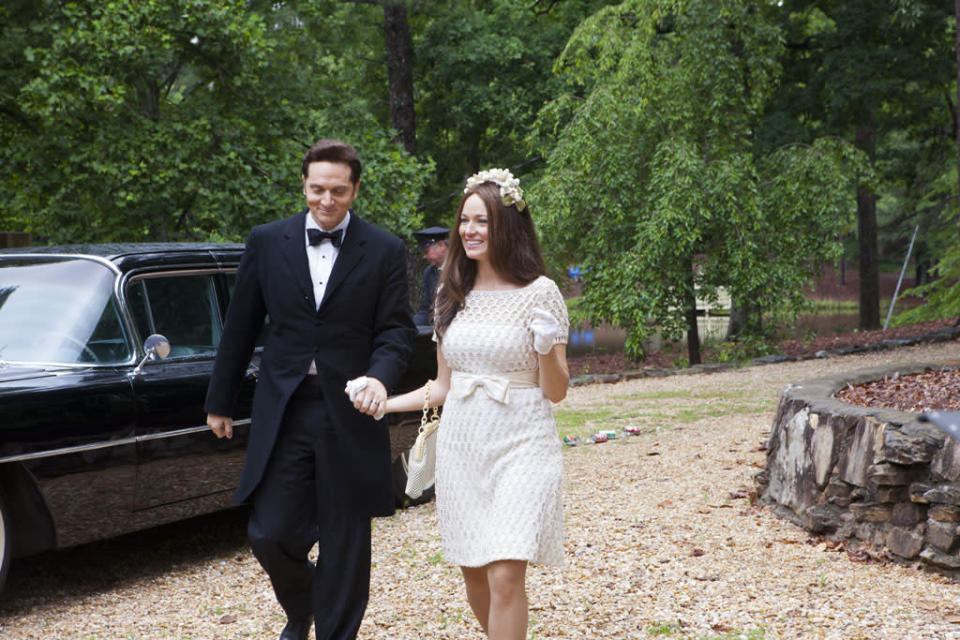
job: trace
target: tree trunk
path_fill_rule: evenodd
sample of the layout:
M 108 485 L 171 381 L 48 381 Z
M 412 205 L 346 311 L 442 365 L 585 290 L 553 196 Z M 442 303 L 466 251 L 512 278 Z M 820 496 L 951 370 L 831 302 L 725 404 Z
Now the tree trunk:
M 687 344 L 689 365 L 701 364 L 701 356 L 700 343 L 698 331 L 696 301 L 694 286 L 694 279 L 692 262 L 691 260 L 689 274 L 685 283 L 684 290 L 684 311 L 687 330 Z
M 725 340 L 730 341 L 735 340 L 746 332 L 748 322 L 747 315 L 747 311 L 744 305 L 740 304 L 738 300 L 732 299 L 728 327 Z
M 930 280 L 930 259 L 927 252 L 927 243 L 921 238 L 917 243 L 917 249 L 914 253 L 914 263 L 916 266 L 916 270 L 914 273 L 914 281 L 913 286 L 918 287 L 927 284 Z
M 878 254 L 876 196 L 870 188 L 865 185 L 857 185 L 857 205 L 859 252 L 860 297 L 859 304 L 859 327 L 863 330 L 880 329 Z M 856 133 L 856 146 L 865 151 L 872 162 L 874 157 L 875 131 L 871 125 L 860 125 Z
M 470 137 L 469 142 L 467 147 L 463 149 L 463 176 L 464 180 L 468 177 L 479 171 L 480 159 L 480 144 L 479 146 L 480 136 L 478 135 Z
M 725 339 L 729 341 L 748 336 L 761 336 L 763 331 L 762 316 L 762 311 L 759 305 L 750 302 L 745 299 L 731 299 L 730 319 Z
M 846 285 L 846 258 L 843 249 L 844 245 L 843 243 L 844 239 L 843 235 L 838 235 L 837 239 L 841 252 L 838 262 L 837 273 L 838 285 L 842 287 Z
M 391 126 L 398 132 L 397 139 L 411 155 L 416 155 L 416 139 L 412 66 L 413 56 L 406 7 L 402 4 L 385 4 L 383 7 L 385 19 L 385 34 L 387 53 L 387 62 Z
M 957 99 L 955 104 L 956 116 L 954 119 L 955 125 L 955 135 L 957 142 L 958 187 L 960 184 L 960 0 L 955 0 L 955 52 L 957 67 Z M 960 212 L 960 188 L 958 188 L 958 212 Z M 960 217 L 958 217 L 958 231 L 960 231 Z

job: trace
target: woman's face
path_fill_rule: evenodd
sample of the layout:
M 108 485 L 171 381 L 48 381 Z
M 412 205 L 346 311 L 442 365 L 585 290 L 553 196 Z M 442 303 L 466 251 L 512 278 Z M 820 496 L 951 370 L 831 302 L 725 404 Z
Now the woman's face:
M 472 194 L 467 198 L 462 209 L 458 226 L 459 234 L 466 256 L 472 260 L 483 261 L 488 259 L 488 212 L 482 199 L 477 194 Z

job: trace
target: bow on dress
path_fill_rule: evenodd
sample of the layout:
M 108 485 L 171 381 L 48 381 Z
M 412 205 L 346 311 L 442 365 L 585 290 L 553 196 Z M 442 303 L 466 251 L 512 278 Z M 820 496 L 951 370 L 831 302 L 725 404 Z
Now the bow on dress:
M 538 386 L 537 382 L 538 370 L 531 370 L 506 373 L 500 376 L 475 374 L 460 372 L 454 372 L 452 378 L 450 392 L 455 398 L 465 398 L 473 394 L 476 390 L 481 389 L 493 400 L 502 404 L 507 404 L 510 387 L 523 388 L 533 388 Z

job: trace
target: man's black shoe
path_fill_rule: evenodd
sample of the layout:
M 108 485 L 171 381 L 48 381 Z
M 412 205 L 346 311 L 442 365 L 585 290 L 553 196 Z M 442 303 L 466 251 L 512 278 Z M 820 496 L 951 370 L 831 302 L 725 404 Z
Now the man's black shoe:
M 288 621 L 281 634 L 279 640 L 307 640 L 309 635 L 310 628 L 313 623 L 313 617 L 312 615 L 297 619 L 291 618 Z

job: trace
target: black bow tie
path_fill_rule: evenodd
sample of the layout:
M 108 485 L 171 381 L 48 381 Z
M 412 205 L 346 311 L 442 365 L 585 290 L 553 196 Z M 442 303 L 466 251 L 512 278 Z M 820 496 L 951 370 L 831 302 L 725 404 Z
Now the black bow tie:
M 335 248 L 341 247 L 343 230 L 339 229 L 329 232 L 313 228 L 308 228 L 307 231 L 309 243 L 312 246 L 318 245 L 325 239 L 329 239 Z

